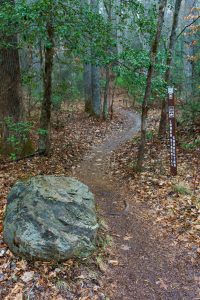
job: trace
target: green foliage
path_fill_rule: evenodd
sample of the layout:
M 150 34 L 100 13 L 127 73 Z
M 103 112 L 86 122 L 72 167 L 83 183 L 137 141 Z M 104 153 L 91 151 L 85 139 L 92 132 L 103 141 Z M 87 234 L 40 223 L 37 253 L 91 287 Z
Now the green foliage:
M 200 124 L 200 101 L 190 101 L 183 105 L 182 110 L 182 119 L 183 123 L 188 124 L 186 125 L 191 125 Z
M 39 128 L 37 132 L 39 133 L 37 134 L 44 136 L 48 134 L 48 131 L 44 129 L 40 128 Z
M 120 58 L 122 59 L 123 63 L 118 69 L 118 73 L 120 74 L 117 79 L 117 85 L 122 88 L 127 90 L 127 91 L 131 97 L 132 96 L 136 101 L 141 102 L 143 97 L 145 85 L 145 78 L 146 78 L 145 74 L 144 65 L 148 66 L 149 61 L 147 53 L 145 52 L 140 51 L 131 49 L 132 50 L 125 51 L 121 54 Z
M 9 151 L 10 157 L 13 161 L 14 160 L 19 156 L 23 154 L 26 149 L 26 152 L 31 152 L 33 151 L 33 147 L 31 147 L 30 142 L 30 132 L 32 128 L 32 124 L 29 122 L 13 122 L 12 118 L 9 117 L 5 119 L 5 123 L 8 131 L 7 144 Z M 31 153 L 25 153 L 26 155 Z
M 112 237 L 109 235 L 105 235 L 107 236 L 99 236 L 98 239 L 98 246 L 104 251 L 109 247 L 112 245 L 113 241 Z
M 143 99 L 146 85 L 146 76 L 150 61 L 149 58 L 149 52 L 145 50 L 128 49 L 127 51 L 125 50 L 120 56 L 120 58 L 123 62 L 118 69 L 118 73 L 120 74 L 117 79 L 117 85 L 122 88 L 127 90 L 128 93 L 136 102 L 141 103 Z M 166 84 L 163 78 L 163 75 L 165 71 L 166 67 L 163 63 L 164 57 L 164 53 L 159 53 L 156 66 L 156 72 L 152 82 L 152 93 L 151 102 L 157 99 L 161 99 L 165 97 L 166 91 Z
M 90 5 L 78 0 L 68 0 L 64 1 L 44 0 L 29 1 L 25 0 L 18 0 L 15 4 L 4 1 L 0 5 L 0 31 L 5 36 L 18 35 L 18 47 L 23 49 L 23 55 L 28 56 L 27 53 L 31 52 L 32 65 L 27 68 L 27 56 L 23 65 L 23 72 L 22 77 L 23 85 L 27 91 L 31 101 L 41 102 L 43 98 L 43 85 L 44 49 L 54 46 L 55 53 L 54 58 L 53 83 L 52 98 L 53 108 L 58 109 L 63 101 L 72 101 L 76 99 L 80 99 L 83 95 L 82 76 L 83 69 L 80 67 L 83 62 L 90 61 L 99 65 L 104 65 L 110 62 L 113 58 L 108 57 L 107 52 L 108 45 L 114 44 L 114 39 L 111 38 L 111 28 L 104 19 L 102 15 L 92 10 Z M 47 28 L 49 21 L 52 25 L 54 34 L 54 45 L 51 45 L 48 37 Z M 17 45 L 8 45 L 8 43 L 0 41 L 0 47 L 2 42 L 4 47 L 12 47 Z M 92 46 L 93 51 L 92 58 L 88 51 Z
M 53 109 L 59 110 L 63 101 L 73 101 L 79 99 L 83 96 L 83 82 L 82 78 L 83 70 L 83 63 L 88 62 L 101 66 L 109 65 L 113 72 L 117 74 L 117 85 L 126 90 L 133 100 L 141 103 L 144 95 L 147 71 L 150 62 L 149 53 L 149 49 L 153 38 L 155 34 L 157 19 L 157 6 L 149 4 L 147 5 L 138 0 L 128 1 L 120 1 L 120 5 L 116 5 L 115 1 L 105 0 L 103 3 L 105 7 L 112 6 L 112 21 L 101 8 L 101 13 L 95 12 L 86 1 L 74 0 L 37 0 L 33 1 L 21 0 L 15 1 L 15 7 L 8 1 L 4 1 L 0 5 L 0 30 L 6 37 L 14 34 L 18 34 L 18 47 L 23 49 L 25 55 L 30 50 L 33 57 L 32 65 L 27 68 L 27 64 L 25 63 L 22 76 L 23 85 L 28 91 L 31 101 L 36 101 L 41 102 L 43 97 L 43 67 L 42 54 L 44 57 L 44 49 L 54 46 L 55 51 L 54 56 L 53 79 L 52 99 Z M 163 75 L 166 67 L 163 62 L 166 61 L 166 54 L 163 49 L 158 55 L 156 66 L 156 70 L 152 86 L 152 101 L 164 97 L 166 85 L 163 79 Z M 49 42 L 47 31 L 47 25 L 51 22 L 54 33 L 54 45 Z M 118 55 L 116 50 L 117 44 L 122 46 L 123 51 Z M 117 29 L 120 34 L 116 37 Z M 13 46 L 6 43 L 6 47 Z
M 147 141 L 152 141 L 154 136 L 154 132 L 153 131 L 150 131 L 146 132 L 146 137 Z
M 151 41 L 156 29 L 156 22 L 157 8 L 155 4 L 150 4 L 148 8 L 146 7 L 148 6 L 141 2 L 143 1 L 134 0 L 132 1 L 122 1 L 120 6 L 119 7 L 116 11 L 117 14 L 120 15 L 121 21 L 120 27 L 125 26 L 129 28 L 129 30 L 134 32 L 135 34 L 138 30 L 140 36 L 141 35 L 146 35 L 145 37 L 148 44 Z M 130 40 L 128 43 L 130 44 Z
M 31 70 L 25 71 L 22 73 L 21 77 L 22 83 L 24 87 L 31 88 L 31 90 L 35 89 L 37 86 L 36 82 L 35 81 L 36 75 L 37 77 L 36 70 L 35 72 L 32 68 Z
M 60 108 L 63 101 L 68 101 L 80 98 L 83 93 L 83 88 L 80 83 L 82 79 L 81 76 L 83 71 L 80 67 L 81 63 L 86 62 L 91 62 L 101 66 L 110 65 L 115 65 L 117 60 L 123 63 L 119 67 L 114 69 L 120 76 L 118 80 L 121 87 L 125 88 L 134 99 L 140 102 L 143 98 L 145 85 L 146 73 L 149 63 L 149 57 L 148 46 L 151 42 L 152 38 L 155 33 L 156 23 L 156 14 L 157 10 L 155 5 L 150 5 L 147 10 L 140 1 L 122 1 L 120 5 L 115 5 L 114 1 L 103 1 L 106 6 L 112 5 L 112 15 L 118 17 L 119 24 L 116 23 L 113 16 L 112 23 L 101 13 L 96 12 L 85 2 L 77 0 L 56 1 L 50 0 L 38 0 L 34 1 L 20 0 L 15 2 L 15 7 L 8 2 L 1 4 L 0 25 L 0 31 L 9 36 L 11 34 L 18 34 L 18 46 L 25 49 L 30 49 L 34 59 L 33 64 L 29 69 L 25 68 L 22 78 L 24 86 L 28 89 L 30 98 L 40 102 L 43 96 L 42 89 L 42 69 L 41 54 L 44 48 L 52 47 L 48 39 L 47 28 L 47 24 L 51 22 L 54 33 L 55 52 L 54 59 L 53 91 L 52 100 L 53 106 L 56 110 Z M 131 42 L 129 36 L 124 36 L 118 37 L 118 41 L 123 47 L 123 52 L 118 56 L 115 50 L 117 45 L 116 36 L 117 25 L 121 32 L 129 30 L 133 38 L 146 46 L 137 44 L 135 48 Z M 163 93 L 162 86 L 163 82 L 160 78 L 156 77 L 153 86 L 153 91 L 154 95 L 158 96 Z M 70 62 L 77 60 L 77 64 L 71 63 Z M 144 37 L 142 42 L 140 36 Z
M 195 139 L 193 142 L 189 142 L 187 143 L 185 142 L 181 144 L 182 149 L 187 150 L 195 150 L 199 148 L 200 146 L 200 138 Z
M 83 69 L 81 65 L 79 59 L 77 62 L 73 55 L 67 57 L 64 55 L 60 55 L 55 61 L 54 66 L 53 88 L 53 92 L 52 99 L 53 109 L 56 110 L 60 109 L 62 102 L 70 103 L 81 99 L 83 95 L 83 80 L 82 75 Z
M 12 118 L 9 117 L 5 119 L 5 122 L 9 131 L 10 134 L 15 136 L 16 138 L 18 137 L 23 141 L 27 141 L 27 140 L 29 136 L 30 131 L 32 127 L 32 124 L 29 122 L 16 122 L 18 123 L 13 122 Z
M 173 188 L 174 192 L 175 192 L 182 195 L 187 195 L 191 194 L 191 192 L 189 188 L 184 185 L 185 184 L 179 183 L 181 184 L 177 184 L 173 186 Z
M 52 103 L 54 111 L 55 110 L 59 110 L 61 107 L 62 102 L 63 102 L 66 97 L 67 91 L 67 85 L 65 81 L 59 83 L 57 83 L 56 87 L 54 87 L 52 98 Z

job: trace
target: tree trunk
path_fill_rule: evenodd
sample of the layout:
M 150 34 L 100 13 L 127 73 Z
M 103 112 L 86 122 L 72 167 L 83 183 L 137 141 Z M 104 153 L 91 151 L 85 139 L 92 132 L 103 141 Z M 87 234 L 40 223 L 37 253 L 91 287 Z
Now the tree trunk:
M 23 108 L 22 95 L 22 91 L 20 73 L 20 64 L 19 55 L 17 47 L 18 42 L 16 35 L 10 36 L 5 37 L 3 33 L 0 33 L 0 39 L 5 43 L 10 44 L 7 47 L 0 45 L 0 79 L 1 77 L 0 86 L 0 122 L 2 122 L 3 128 L 2 136 L 4 140 L 7 138 L 7 130 L 3 120 L 9 116 L 14 122 L 18 122 L 22 118 Z M 0 0 L 0 5 L 7 1 Z M 10 1 L 13 5 L 14 5 L 14 1 Z
M 110 80 L 110 73 L 109 66 L 107 66 L 106 69 L 106 80 L 104 92 L 104 96 L 103 109 L 103 119 L 106 120 L 108 116 L 108 96 L 109 92 Z
M 146 128 L 148 109 L 148 104 L 151 94 L 152 83 L 152 79 L 154 71 L 156 58 L 157 53 L 161 35 L 163 25 L 164 21 L 164 17 L 165 9 L 167 4 L 167 0 L 160 0 L 159 11 L 158 18 L 156 35 L 151 48 L 150 57 L 150 64 L 148 69 L 146 85 L 145 93 L 142 105 L 141 128 L 141 138 L 139 147 L 138 152 L 137 164 L 136 167 L 137 171 L 141 171 L 143 166 L 144 155 L 145 151 L 146 135 Z
M 92 91 L 91 87 L 92 83 L 91 72 L 91 63 L 85 63 L 84 66 L 84 85 L 85 103 L 85 112 L 86 112 L 90 114 L 92 113 Z
M 117 82 L 115 79 L 114 84 L 112 90 L 111 100 L 110 111 L 110 119 L 113 120 L 114 106 L 114 101 L 116 86 Z
M 91 48 L 91 57 L 92 61 L 91 70 L 91 81 L 92 99 L 92 115 L 97 116 L 95 117 L 99 118 L 101 114 L 101 105 L 100 86 L 100 72 L 97 60 L 96 61 L 96 56 L 94 52 L 94 49 Z M 91 8 L 93 12 L 98 13 L 99 11 L 99 7 L 98 0 L 91 0 Z
M 97 116 L 95 117 L 99 118 L 101 114 L 101 105 L 100 88 L 100 74 L 99 67 L 95 65 L 92 65 L 91 69 L 92 83 L 92 115 Z
M 106 120 L 108 116 L 108 101 L 110 85 L 110 77 L 111 71 L 112 65 L 111 67 L 108 63 L 105 67 L 105 79 L 106 81 L 104 91 L 103 111 L 103 119 Z M 116 19 L 114 15 L 113 10 L 114 4 L 112 0 L 106 1 L 105 0 L 103 1 L 107 16 L 108 28 L 110 28 L 110 32 L 116 39 L 117 41 L 117 31 L 113 29 L 113 23 L 116 23 Z M 112 54 L 113 54 L 117 56 L 117 44 L 116 46 L 108 46 L 107 49 L 107 54 L 109 58 Z M 109 45 L 109 41 L 107 41 L 108 45 Z
M 173 60 L 173 53 L 176 40 L 176 32 L 178 24 L 179 14 L 181 6 L 182 0 L 176 0 L 174 14 L 173 18 L 173 22 L 171 32 L 169 43 L 169 47 L 166 65 L 167 65 L 167 69 L 165 73 L 165 82 L 169 85 L 170 85 L 171 77 L 171 68 Z M 159 127 L 159 136 L 162 137 L 166 134 L 167 120 L 167 108 L 166 99 L 163 99 L 162 104 L 161 111 L 161 115 Z
M 45 46 L 44 56 L 45 60 L 44 65 L 44 72 L 43 81 L 44 93 L 41 111 L 40 124 L 40 131 L 39 146 L 38 148 L 39 152 L 48 155 L 50 150 L 50 126 L 51 121 L 52 89 L 52 72 L 53 68 L 54 46 L 54 40 L 53 42 L 54 34 L 54 30 L 52 25 L 52 21 L 47 24 L 48 46 Z
M 32 94 L 32 89 L 31 82 L 29 82 L 27 92 L 28 99 L 27 108 L 27 112 L 29 119 L 31 115 L 31 110 Z M 33 61 L 33 53 L 32 48 L 33 47 L 29 46 L 27 48 L 27 58 L 28 72 L 32 69 Z
M 88 38 L 88 46 L 86 50 L 87 56 L 87 61 L 85 61 L 83 66 L 84 68 L 83 76 L 84 92 L 85 108 L 85 112 L 89 114 L 90 115 L 92 115 L 92 77 L 91 61 L 91 53 L 90 38 Z M 82 0 L 81 3 L 83 6 L 83 8 L 86 4 L 87 6 L 90 5 L 90 0 Z

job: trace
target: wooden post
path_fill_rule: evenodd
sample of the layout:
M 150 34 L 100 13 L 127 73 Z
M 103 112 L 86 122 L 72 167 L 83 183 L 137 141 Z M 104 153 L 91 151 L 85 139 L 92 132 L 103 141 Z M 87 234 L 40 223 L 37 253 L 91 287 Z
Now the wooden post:
M 170 87 L 168 89 L 168 107 L 169 125 L 169 131 L 170 149 L 170 171 L 172 176 L 176 176 L 177 174 L 177 162 L 176 143 L 176 130 L 175 111 L 175 105 L 174 88 Z

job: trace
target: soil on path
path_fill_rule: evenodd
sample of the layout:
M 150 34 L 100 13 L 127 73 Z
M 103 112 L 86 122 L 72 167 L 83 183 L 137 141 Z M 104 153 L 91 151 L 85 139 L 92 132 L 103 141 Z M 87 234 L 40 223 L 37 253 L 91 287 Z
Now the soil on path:
M 123 181 L 118 181 L 110 175 L 110 157 L 113 151 L 128 140 L 129 140 L 139 131 L 140 125 L 140 119 L 137 114 L 126 110 L 121 110 L 121 112 L 126 119 L 124 130 L 110 137 L 101 145 L 94 147 L 91 152 L 87 155 L 77 169 L 74 175 L 88 185 L 95 194 L 100 213 L 106 220 L 109 226 L 110 234 L 114 237 L 116 265 L 110 267 L 106 275 L 106 291 L 110 298 L 114 300 L 130 300 L 134 299 L 139 300 L 195 300 L 200 299 L 197 289 L 198 281 L 197 267 L 192 265 L 190 259 L 184 251 L 176 242 L 173 237 L 170 236 L 163 238 L 159 231 L 159 227 L 153 224 L 153 220 L 145 217 L 148 209 L 148 205 L 140 202 L 134 203 L 130 192 Z

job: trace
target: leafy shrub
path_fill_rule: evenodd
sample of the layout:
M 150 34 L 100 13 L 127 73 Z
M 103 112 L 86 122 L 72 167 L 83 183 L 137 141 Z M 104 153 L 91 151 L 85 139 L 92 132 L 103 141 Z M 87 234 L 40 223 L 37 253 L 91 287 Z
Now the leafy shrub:
M 34 149 L 30 140 L 30 131 L 32 128 L 32 124 L 29 122 L 15 122 L 9 117 L 5 119 L 5 123 L 7 127 L 8 132 L 7 143 L 7 149 L 11 159 L 14 160 L 18 157 L 20 156 L 27 155 L 33 152 Z
M 193 142 L 190 142 L 186 143 L 186 142 L 181 144 L 182 149 L 187 150 L 195 150 L 200 147 L 200 138 L 195 139 Z
M 183 123 L 187 124 L 188 125 L 199 125 L 200 123 L 200 101 L 191 101 L 182 106 L 182 119 Z
M 146 137 L 147 141 L 152 141 L 154 136 L 154 132 L 153 131 L 150 131 L 146 132 Z
M 124 62 L 118 69 L 118 77 L 116 82 L 118 87 L 125 89 L 128 93 L 133 99 L 133 102 L 142 103 L 145 91 L 146 85 L 146 80 L 147 72 L 149 65 L 150 61 L 149 56 L 149 52 L 144 50 L 145 51 L 137 50 L 130 49 L 123 52 L 122 51 L 121 58 Z M 152 81 L 152 93 L 149 104 L 153 104 L 154 101 L 159 99 L 165 97 L 166 91 L 166 84 L 163 78 L 163 74 L 166 68 L 163 64 L 163 54 L 158 56 L 158 61 L 156 65 L 156 70 L 155 75 Z
M 182 183 L 178 184 L 177 184 L 173 186 L 174 193 L 175 192 L 178 194 L 184 195 L 188 195 L 192 193 L 191 192 L 189 188 L 187 187 Z

